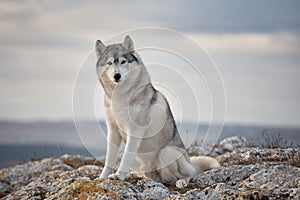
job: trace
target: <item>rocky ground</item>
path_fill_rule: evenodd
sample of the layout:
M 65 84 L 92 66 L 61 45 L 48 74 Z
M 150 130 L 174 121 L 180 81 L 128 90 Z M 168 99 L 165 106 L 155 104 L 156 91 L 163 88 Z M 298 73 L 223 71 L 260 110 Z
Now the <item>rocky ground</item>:
M 200 174 L 192 179 L 187 188 L 180 190 L 170 185 L 165 185 L 150 180 L 133 178 L 122 181 L 107 180 L 98 178 L 101 172 L 103 165 L 103 158 L 99 160 L 80 156 L 64 155 L 58 158 L 48 158 L 0 170 L 0 198 L 5 199 L 114 199 L 252 199 L 300 199 L 300 148 L 272 148 L 252 147 L 246 139 L 241 137 L 232 137 L 222 141 L 209 152 L 209 155 L 216 157 L 220 162 L 222 167 L 210 170 Z M 208 152 L 208 148 L 196 146 L 189 149 L 189 155 L 200 155 Z

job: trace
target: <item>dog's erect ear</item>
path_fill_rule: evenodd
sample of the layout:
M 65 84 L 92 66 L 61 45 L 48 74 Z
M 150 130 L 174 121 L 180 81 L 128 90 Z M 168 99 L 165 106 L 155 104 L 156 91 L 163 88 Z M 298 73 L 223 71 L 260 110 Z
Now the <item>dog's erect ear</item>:
M 134 46 L 133 41 L 128 34 L 127 36 L 126 34 L 126 36 L 123 42 L 122 46 L 128 50 L 129 51 L 134 51 Z
M 99 40 L 97 40 L 95 46 L 96 54 L 98 59 L 101 55 L 102 55 L 106 48 L 106 46 Z

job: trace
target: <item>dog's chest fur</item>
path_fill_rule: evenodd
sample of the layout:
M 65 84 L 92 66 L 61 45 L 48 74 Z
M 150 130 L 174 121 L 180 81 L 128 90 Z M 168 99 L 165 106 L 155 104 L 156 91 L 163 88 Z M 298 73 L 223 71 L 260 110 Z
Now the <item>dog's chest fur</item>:
M 118 93 L 113 94 L 113 98 L 109 100 L 108 107 L 106 107 L 111 115 L 112 118 L 120 129 L 125 132 L 130 132 L 148 123 L 149 120 L 147 114 L 146 114 L 149 107 L 150 102 L 147 102 L 147 97 L 143 96 L 140 96 L 136 97 L 135 94 L 126 93 L 122 93 L 121 91 Z

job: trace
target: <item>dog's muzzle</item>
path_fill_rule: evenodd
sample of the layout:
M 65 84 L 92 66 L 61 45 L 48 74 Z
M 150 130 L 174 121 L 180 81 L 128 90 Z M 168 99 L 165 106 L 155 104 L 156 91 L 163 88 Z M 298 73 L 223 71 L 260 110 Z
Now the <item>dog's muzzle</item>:
M 121 74 L 119 73 L 115 73 L 113 77 L 115 82 L 119 82 L 121 78 Z

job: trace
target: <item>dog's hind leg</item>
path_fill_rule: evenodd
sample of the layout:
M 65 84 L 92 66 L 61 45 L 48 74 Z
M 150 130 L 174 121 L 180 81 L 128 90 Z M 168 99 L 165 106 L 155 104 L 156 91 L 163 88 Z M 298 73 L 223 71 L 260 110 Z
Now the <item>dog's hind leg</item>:
M 163 182 L 171 183 L 172 184 L 176 184 L 177 187 L 181 188 L 186 187 L 190 179 L 195 173 L 195 169 L 191 164 L 189 158 L 184 150 L 180 148 L 172 146 L 169 146 L 162 149 L 159 155 L 159 169 L 161 178 Z

